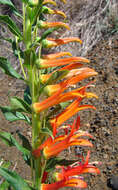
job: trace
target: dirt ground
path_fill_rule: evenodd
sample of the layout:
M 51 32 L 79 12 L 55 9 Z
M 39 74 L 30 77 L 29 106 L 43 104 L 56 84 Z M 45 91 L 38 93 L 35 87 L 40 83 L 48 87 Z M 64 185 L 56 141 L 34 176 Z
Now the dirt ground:
M 118 176 L 118 37 L 117 35 L 108 40 L 107 39 L 102 41 L 94 47 L 92 51 L 88 53 L 87 57 L 91 60 L 90 66 L 95 69 L 98 73 L 95 84 L 95 88 L 92 90 L 99 96 L 99 100 L 90 100 L 90 104 L 91 103 L 96 106 L 96 111 L 86 111 L 81 113 L 81 125 L 85 127 L 88 131 L 92 133 L 94 137 L 93 143 L 94 147 L 92 150 L 91 160 L 96 160 L 102 162 L 102 163 L 99 167 L 101 171 L 101 176 L 88 175 L 87 179 L 88 183 L 88 189 L 93 190 L 93 189 L 100 190 L 106 190 L 110 189 L 108 186 L 108 180 L 114 175 Z M 21 157 L 15 148 L 9 148 L 4 145 L 0 141 L 0 158 L 4 158 L 6 160 L 12 160 L 12 166 L 16 165 L 16 169 L 23 177 L 28 178 L 30 177 L 29 169 L 27 169 L 22 160 Z M 8 102 L 8 95 L 16 95 L 23 92 L 24 85 L 19 83 L 11 78 L 7 78 L 7 76 L 1 78 L 0 85 L 0 101 L 3 106 Z M 6 121 L 0 112 L 0 130 L 7 131 L 11 132 L 16 137 L 16 131 L 18 130 L 25 135 L 30 138 L 31 133 L 30 132 L 30 128 L 18 122 L 14 123 L 10 123 Z
M 102 163 L 99 167 L 101 172 L 100 176 L 96 176 L 88 174 L 85 179 L 88 183 L 88 188 L 85 190 L 109 190 L 114 188 L 109 187 L 109 180 L 114 176 L 118 176 L 118 34 L 102 40 L 98 43 L 92 49 L 92 50 L 85 56 L 91 60 L 90 67 L 95 69 L 98 73 L 95 83 L 95 88 L 90 89 L 98 95 L 99 99 L 95 100 L 95 99 L 89 101 L 88 103 L 92 103 L 96 107 L 96 111 L 84 111 L 80 113 L 81 119 L 81 127 L 89 131 L 94 137 L 92 141 L 94 145 L 91 154 L 91 161 L 98 161 Z M 27 167 L 22 160 L 21 154 L 13 147 L 7 148 L 0 140 L 0 159 L 10 160 L 12 163 L 11 168 L 15 168 L 19 174 L 27 179 L 31 178 L 30 177 L 30 171 Z M 25 85 L 21 83 L 17 80 L 12 79 L 5 76 L 0 72 L 0 105 L 4 105 L 8 104 L 9 96 L 16 95 L 22 95 Z M 30 139 L 31 135 L 31 129 L 23 123 L 19 122 L 11 123 L 5 120 L 1 112 L 0 113 L 0 130 L 10 132 L 17 138 L 17 132 L 18 130 L 25 135 Z M 0 56 L 6 54 L 3 49 L 4 44 L 0 42 Z M 72 154 L 68 154 L 71 159 L 76 152 L 81 150 L 73 148 L 72 150 Z M 118 187 L 113 189 L 118 190 Z M 71 190 L 74 188 L 68 188 Z

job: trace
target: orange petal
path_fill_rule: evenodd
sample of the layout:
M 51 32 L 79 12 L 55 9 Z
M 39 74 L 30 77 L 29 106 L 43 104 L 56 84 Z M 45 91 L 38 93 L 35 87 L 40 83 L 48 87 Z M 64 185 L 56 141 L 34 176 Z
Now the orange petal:
M 64 12 L 57 10 L 53 10 L 52 13 L 49 14 L 57 14 L 64 17 L 65 19 L 67 17 Z
M 53 119 L 50 120 L 50 122 L 53 126 L 54 123 L 56 123 L 56 127 L 58 127 L 63 123 L 74 115 L 78 112 L 83 110 L 91 108 L 92 109 L 96 109 L 94 106 L 90 105 L 85 105 L 79 106 L 79 104 L 77 100 L 76 100 L 71 104 L 62 112 Z
M 89 141 L 85 139 L 75 139 L 77 140 L 73 140 L 70 144 L 70 146 L 76 146 L 77 145 L 82 146 L 86 146 L 93 147 L 93 144 Z
M 98 168 L 91 166 L 93 167 L 89 166 L 91 167 L 85 168 L 83 169 L 82 173 L 91 173 L 100 174 L 100 170 Z
M 82 42 L 79 38 L 73 37 L 69 38 L 58 39 L 48 38 L 44 40 L 42 40 L 42 44 L 44 48 L 49 48 L 61 45 L 66 44 L 70 42 L 79 42 L 81 45 Z
M 75 69 L 79 67 L 82 67 L 84 65 L 80 63 L 72 63 L 74 64 L 70 64 L 65 66 L 60 69 L 61 70 L 70 70 Z
M 56 2 L 55 2 L 52 0 L 44 0 L 43 3 L 43 5 L 48 4 L 48 3 L 53 5 L 56 6 L 57 5 Z
M 61 0 L 63 3 L 67 3 L 67 1 L 65 0 Z
M 57 53 L 45 55 L 41 56 L 45 59 L 54 59 L 64 56 L 69 55 L 67 56 L 71 56 L 73 55 L 69 52 L 61 52 Z
M 62 83 L 61 89 L 45 100 L 39 103 L 34 103 L 33 106 L 33 110 L 37 113 L 41 112 L 41 111 L 46 109 L 56 104 L 57 100 L 58 100 L 58 96 L 63 92 L 68 84 L 69 83 L 64 82 L 66 83 Z
M 87 186 L 86 182 L 85 182 L 82 180 L 78 178 L 71 178 L 73 179 L 69 179 L 68 182 L 67 180 L 64 186 L 66 187 L 70 187 L 81 188 L 86 188 Z
M 42 69 L 43 68 L 44 69 L 45 68 L 54 67 L 61 66 L 69 64 L 76 62 L 77 63 L 78 62 L 89 63 L 89 60 L 84 58 L 78 57 L 69 57 L 71 58 L 56 59 L 49 59 L 51 60 L 47 59 L 41 59 L 36 61 L 36 63 L 38 66 L 38 67 Z
M 70 28 L 68 25 L 62 22 L 48 22 L 40 21 L 38 24 L 39 27 L 42 28 L 48 29 L 49 28 L 56 27 L 60 27 L 58 28 L 63 27 L 69 30 Z

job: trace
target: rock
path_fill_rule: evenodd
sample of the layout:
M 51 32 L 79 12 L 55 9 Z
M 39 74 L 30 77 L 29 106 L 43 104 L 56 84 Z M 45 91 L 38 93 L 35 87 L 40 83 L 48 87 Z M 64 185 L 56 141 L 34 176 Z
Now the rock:
M 109 178 L 107 183 L 108 187 L 110 187 L 114 190 L 118 190 L 118 176 L 112 176 L 110 180 Z

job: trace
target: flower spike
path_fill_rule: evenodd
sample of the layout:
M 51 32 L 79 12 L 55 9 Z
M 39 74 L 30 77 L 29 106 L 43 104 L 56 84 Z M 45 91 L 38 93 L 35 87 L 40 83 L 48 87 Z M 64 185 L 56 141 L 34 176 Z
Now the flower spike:
M 70 126 L 71 130 L 70 134 L 66 135 L 61 135 L 63 136 L 56 137 L 52 140 L 50 136 L 48 139 L 43 143 L 45 144 L 43 144 L 36 149 L 34 150 L 32 154 L 36 157 L 39 157 L 40 156 L 40 152 L 43 148 L 43 154 L 46 159 L 48 159 L 52 157 L 56 156 L 62 151 L 65 149 L 66 149 L 71 146 L 77 145 L 82 146 L 87 146 L 91 147 L 93 146 L 92 143 L 85 139 L 80 138 L 83 136 L 87 136 L 91 138 L 93 137 L 88 133 L 86 132 L 76 131 L 76 129 L 75 120 L 72 126 Z M 56 135 L 56 133 L 55 132 L 55 128 L 53 128 L 53 132 L 55 133 L 54 135 Z

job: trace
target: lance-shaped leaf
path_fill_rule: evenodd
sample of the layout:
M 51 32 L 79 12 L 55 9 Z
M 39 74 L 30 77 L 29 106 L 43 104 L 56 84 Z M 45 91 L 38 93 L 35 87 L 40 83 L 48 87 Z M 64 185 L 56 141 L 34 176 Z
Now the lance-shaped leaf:
M 6 132 L 1 132 L 0 130 L 0 139 L 7 145 L 12 146 L 16 146 L 18 150 L 24 154 L 25 155 L 30 155 L 30 151 L 19 144 L 17 141 L 10 133 Z
M 30 118 L 22 113 L 15 110 L 8 106 L 2 107 L 4 106 L 0 106 L 0 108 L 3 114 L 6 119 L 7 120 L 11 122 L 13 122 L 18 120 L 22 120 L 26 122 L 30 125 L 31 125 L 31 121 Z
M 8 75 L 18 79 L 22 79 L 23 81 L 23 77 L 15 71 L 13 67 L 12 67 L 10 63 L 6 58 L 2 57 L 0 57 L 0 66 L 3 72 Z
M 11 108 L 14 110 L 22 112 L 31 113 L 32 111 L 30 105 L 22 99 L 17 97 L 11 97 L 10 100 Z
M 22 176 L 20 176 L 15 172 L 9 170 L 5 168 L 0 167 L 0 175 L 5 178 L 10 185 L 15 189 L 13 190 L 22 190 L 20 189 L 25 190 L 31 190 L 30 186 L 25 182 L 23 178 L 20 177 Z
M 14 21 L 7 15 L 0 15 L 0 22 L 2 22 L 6 24 L 11 32 L 15 35 L 19 37 L 21 39 L 22 39 L 22 35 L 18 27 Z
M 0 4 L 8 5 L 12 10 L 14 14 L 15 13 L 18 17 L 19 16 L 22 18 L 21 14 L 20 14 L 14 5 L 11 0 L 0 0 Z
M 55 67 L 62 66 L 74 63 L 87 63 L 91 62 L 87 59 L 82 57 L 69 57 L 71 58 L 56 59 L 40 59 L 36 61 L 36 64 L 38 68 L 42 69 L 51 67 Z

